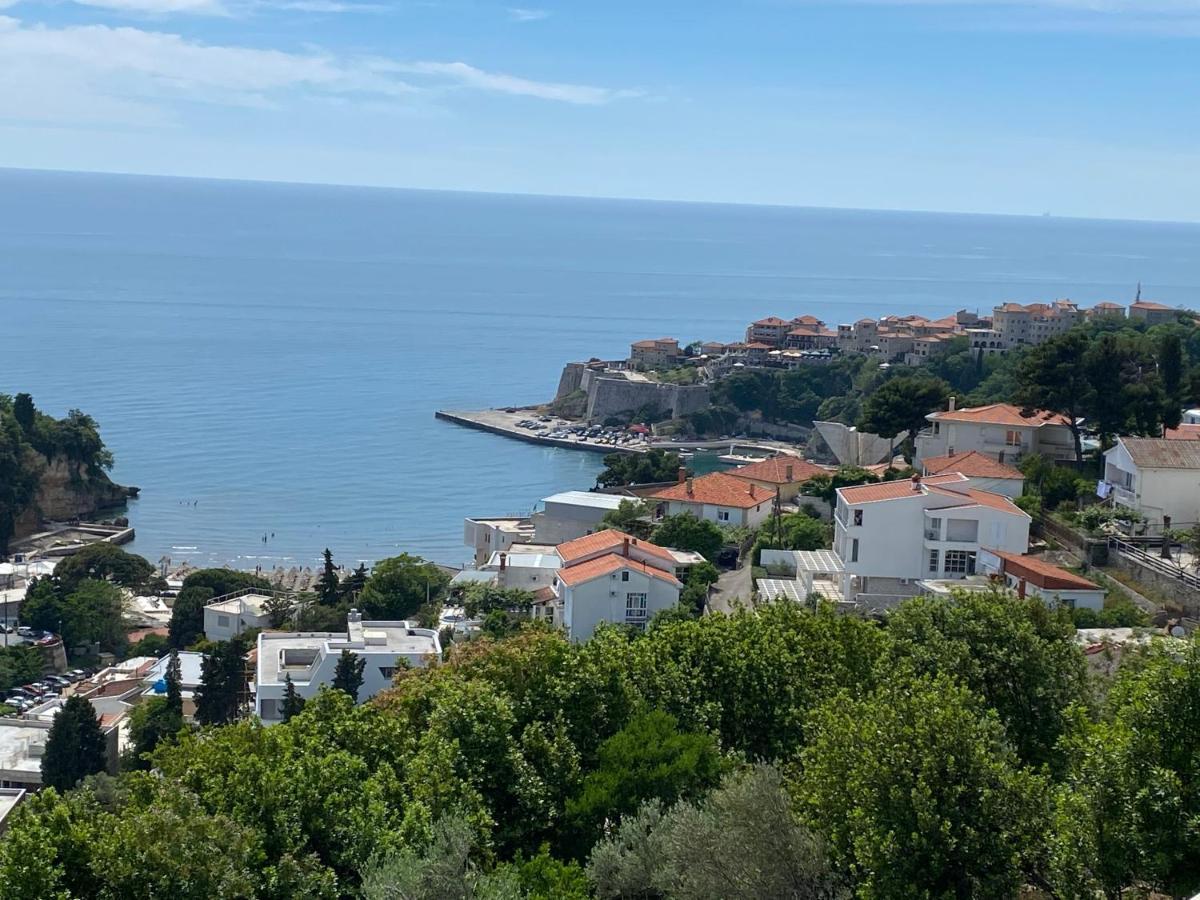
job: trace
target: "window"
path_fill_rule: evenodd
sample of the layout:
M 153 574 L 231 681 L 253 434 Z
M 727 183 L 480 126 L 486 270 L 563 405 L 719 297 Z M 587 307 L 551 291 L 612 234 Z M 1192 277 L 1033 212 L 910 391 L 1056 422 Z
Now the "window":
M 928 571 L 932 574 L 937 574 L 939 570 L 939 551 L 936 549 L 929 551 L 929 566 Z
M 717 515 L 718 521 L 726 522 L 730 520 L 730 515 L 729 511 L 725 510 L 718 510 Z
M 263 699 L 260 704 L 260 714 L 263 721 L 274 720 L 281 718 L 280 708 L 280 701 L 272 699 Z
M 629 592 L 626 596 L 626 606 L 625 619 L 627 623 L 637 625 L 645 623 L 647 615 L 647 594 Z
M 853 512 L 853 526 L 863 526 L 863 510 L 859 509 L 855 509 Z
M 218 615 L 217 619 L 217 623 L 218 627 L 229 627 L 230 623 L 229 616 L 225 615 Z
M 851 562 L 858 562 L 859 544 L 859 540 L 856 538 L 851 541 Z
M 384 678 L 389 680 L 393 678 L 396 670 L 396 666 L 380 666 L 379 669 L 380 673 Z
M 626 570 L 621 572 L 621 580 L 628 583 L 630 574 L 629 571 Z
M 976 554 L 972 551 L 947 551 L 945 558 L 945 570 L 948 575 L 969 575 L 975 573 Z
M 931 518 L 926 529 L 926 539 L 937 541 L 941 540 L 941 528 L 942 520 L 939 518 Z
M 1021 436 L 1021 432 L 1018 430 L 1006 430 L 1005 439 L 1006 446 L 1013 447 L 1020 447 L 1022 443 Z

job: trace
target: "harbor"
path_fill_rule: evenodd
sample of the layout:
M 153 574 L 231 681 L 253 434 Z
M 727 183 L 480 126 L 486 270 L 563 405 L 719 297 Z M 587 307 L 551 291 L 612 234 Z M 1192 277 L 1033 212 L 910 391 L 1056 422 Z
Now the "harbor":
M 536 444 L 597 453 L 643 453 L 653 449 L 669 450 L 684 455 L 694 451 L 714 451 L 739 461 L 753 460 L 781 452 L 795 452 L 794 445 L 779 441 L 744 439 L 727 439 L 703 441 L 654 440 L 648 429 L 643 431 L 592 426 L 542 413 L 540 407 L 508 407 L 473 411 L 437 410 L 434 418 L 450 423 Z M 537 427 L 523 427 L 522 423 L 535 423 Z

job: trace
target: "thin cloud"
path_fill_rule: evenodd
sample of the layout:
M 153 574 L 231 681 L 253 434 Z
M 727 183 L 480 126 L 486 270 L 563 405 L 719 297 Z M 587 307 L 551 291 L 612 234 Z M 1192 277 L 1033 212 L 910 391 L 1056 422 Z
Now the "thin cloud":
M 395 70 L 408 74 L 448 79 L 463 86 L 491 92 L 585 105 L 601 105 L 615 100 L 643 96 L 640 91 L 574 84 L 536 81 L 516 76 L 482 70 L 462 62 L 419 62 L 397 65 Z
M 79 5 L 121 12 L 157 16 L 176 14 L 212 15 L 229 15 L 229 9 L 219 0 L 72 0 Z
M 548 10 L 537 8 L 529 8 L 509 7 L 507 10 L 510 20 L 517 22 L 531 22 L 543 20 L 549 17 L 550 13 Z
M 301 52 L 202 43 L 174 33 L 103 25 L 47 26 L 0 15 L 0 118 L 34 121 L 76 121 L 82 110 L 105 110 L 111 124 L 155 124 L 174 119 L 182 101 L 246 107 L 279 107 L 317 99 L 349 103 L 369 102 L 411 105 L 419 94 L 434 97 L 450 88 L 535 98 L 562 103 L 595 105 L 633 94 L 601 87 L 538 81 L 482 70 L 461 62 L 402 62 L 376 57 L 346 57 L 315 48 Z

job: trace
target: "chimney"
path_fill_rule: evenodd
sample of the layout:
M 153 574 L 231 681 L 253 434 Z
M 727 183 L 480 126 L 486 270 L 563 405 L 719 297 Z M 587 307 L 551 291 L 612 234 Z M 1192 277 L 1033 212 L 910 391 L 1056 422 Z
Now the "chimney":
M 753 499 L 756 495 L 756 488 L 755 483 L 751 482 L 748 489 L 749 495 Z
M 630 554 L 630 539 L 627 535 L 623 541 L 623 556 L 628 558 Z
M 786 482 L 791 483 L 793 480 L 794 468 L 793 464 L 788 463 L 786 467 L 785 472 L 785 478 Z
M 956 408 L 956 396 L 950 396 L 948 402 L 948 411 L 954 412 Z
M 678 470 L 677 475 L 677 482 L 681 484 L 687 480 L 687 471 L 686 467 L 681 466 Z
M 692 497 L 694 493 L 693 488 L 693 477 L 686 477 L 686 492 L 689 497 Z
M 914 474 L 911 479 L 912 489 L 915 493 L 921 491 L 922 487 L 922 480 L 920 474 Z
M 506 570 L 507 560 L 507 555 L 504 551 L 499 554 L 499 568 L 500 572 L 504 572 Z
M 356 608 L 352 608 L 349 612 L 347 617 L 348 623 L 361 623 L 362 619 L 362 615 Z

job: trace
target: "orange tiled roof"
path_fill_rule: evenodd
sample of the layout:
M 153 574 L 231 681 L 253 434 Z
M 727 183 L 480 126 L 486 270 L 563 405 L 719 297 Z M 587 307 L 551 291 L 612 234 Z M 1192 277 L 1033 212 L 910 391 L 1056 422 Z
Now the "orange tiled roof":
M 746 509 L 753 508 L 766 501 L 773 501 L 776 495 L 775 491 L 763 488 L 756 488 L 741 479 L 725 473 L 716 472 L 692 479 L 691 494 L 686 483 L 679 484 L 653 492 L 649 496 L 656 499 L 703 504 Z M 749 492 L 754 489 L 754 496 Z
M 1076 574 L 1037 558 L 989 549 L 989 552 L 1004 560 L 1004 571 L 1044 589 L 1075 590 L 1098 590 L 1099 586 Z
M 815 335 L 819 333 L 815 326 L 799 326 L 790 330 L 787 335 L 797 335 L 802 336 Z
M 776 348 L 771 345 L 760 342 L 754 342 L 742 345 L 742 348 L 747 350 L 756 349 L 771 350 Z
M 837 491 L 849 505 L 887 500 L 916 495 L 911 479 L 899 479 L 894 481 L 873 483 L 842 488 Z M 959 483 L 967 481 L 966 477 L 956 473 L 952 473 L 922 478 L 922 482 L 926 487 L 942 484 Z
M 1136 309 L 1150 310 L 1175 311 L 1174 308 L 1156 302 L 1148 301 L 1136 301 L 1130 307 Z
M 673 562 L 674 558 L 667 550 L 647 541 L 642 541 L 618 530 L 607 529 L 602 531 L 592 534 L 558 545 L 557 552 L 567 566 L 571 565 L 572 561 L 603 551 L 616 551 L 622 549 L 626 540 L 630 541 L 631 548 L 636 547 L 646 554 Z
M 781 454 L 758 462 L 739 467 L 726 473 L 735 477 L 780 484 L 790 484 L 804 482 L 818 475 L 828 475 L 829 470 L 801 458 L 785 454 Z M 788 477 L 789 468 L 792 476 Z
M 1038 410 L 1028 417 L 1022 416 L 1020 408 L 1012 404 L 997 403 L 984 406 L 934 413 L 929 417 L 941 421 L 974 422 L 988 424 L 996 424 L 1039 427 L 1046 424 L 1068 425 L 1070 421 L 1066 416 L 1053 412 Z
M 976 477 L 1010 479 L 1023 479 L 1022 473 L 1016 469 L 998 462 L 976 451 L 929 458 L 921 461 L 926 475 L 935 475 L 947 472 L 958 472 L 969 477 Z
M 625 569 L 629 569 L 666 582 L 679 586 L 680 582 L 670 573 L 638 561 L 627 558 L 615 553 L 611 553 L 573 566 L 558 570 L 556 574 L 559 581 L 568 586 L 573 586 Z
M 1200 424 L 1182 424 L 1175 428 L 1165 430 L 1164 434 L 1164 438 L 1171 440 L 1200 440 Z
M 1103 301 L 1095 304 L 1093 308 L 1096 309 L 1123 309 L 1124 307 L 1119 304 L 1109 301 Z
M 817 326 L 825 324 L 815 316 L 805 314 L 794 318 L 793 317 L 792 323 Z
M 755 326 L 781 326 L 789 324 L 787 321 L 775 316 L 771 316 L 764 319 L 759 320 L 752 323 Z

